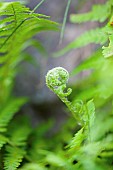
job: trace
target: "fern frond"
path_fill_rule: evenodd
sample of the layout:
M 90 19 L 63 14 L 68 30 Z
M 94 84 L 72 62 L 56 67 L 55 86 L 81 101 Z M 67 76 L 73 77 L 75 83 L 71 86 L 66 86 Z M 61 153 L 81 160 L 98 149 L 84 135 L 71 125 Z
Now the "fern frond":
M 82 143 L 85 138 L 85 136 L 83 132 L 84 128 L 83 128 L 79 130 L 72 139 L 67 147 L 71 148 L 69 149 L 72 150 L 70 149 L 78 150 L 80 147 Z
M 25 154 L 25 151 L 15 147 L 7 146 L 6 148 L 6 152 L 7 152 L 4 159 L 4 170 L 16 170 L 17 168 L 20 164 L 21 163 L 23 158 Z
M 35 35 L 35 34 L 44 30 L 57 30 L 57 24 L 49 20 L 44 19 L 46 18 L 42 18 L 41 19 L 41 15 L 36 14 L 32 13 L 31 12 L 29 8 L 27 8 L 18 2 L 13 2 L 4 4 L 6 3 L 1 4 L 1 9 L 0 16 L 4 16 L 5 15 L 6 17 L 0 21 L 1 23 L 0 34 L 1 38 L 0 45 L 0 52 L 7 55 L 5 55 L 5 56 L 7 59 L 9 54 L 14 59 L 16 57 L 24 42 Z M 16 50 L 15 48 L 16 45 Z M 43 17 L 43 14 L 42 16 Z
M 15 145 L 18 146 L 24 146 L 26 143 L 27 138 L 31 131 L 32 130 L 28 127 L 23 125 L 24 126 L 21 125 L 19 129 L 19 126 L 16 130 L 15 128 L 15 132 L 14 130 L 12 135 L 10 136 L 12 137 L 9 137 L 11 142 Z
M 59 51 L 54 54 L 55 57 L 60 57 L 58 56 L 64 55 L 64 54 L 72 49 L 74 49 L 82 47 L 87 45 L 91 43 L 99 44 L 103 45 L 108 39 L 108 36 L 105 32 L 105 28 L 95 28 L 97 29 L 93 29 L 91 30 L 86 32 L 80 36 L 75 40 L 68 45 L 66 47 Z
M 24 44 L 35 35 L 43 31 L 52 30 L 58 30 L 58 24 L 46 18 L 46 16 L 41 14 L 37 14 L 33 13 L 30 9 L 18 2 L 6 2 L 8 3 L 3 2 L 5 3 L 0 3 L 0 55 L 2 56 L 0 59 L 0 63 L 3 64 L 0 73 L 0 88 L 1 92 L 0 101 L 8 100 L 7 99 L 9 94 L 7 89 L 11 88 L 12 90 L 12 82 L 15 76 L 16 72 L 17 72 L 16 67 L 21 61 L 22 60 L 18 59 L 20 57 L 20 53 L 23 49 L 25 47 Z
M 3 145 L 7 143 L 9 139 L 6 137 L 0 134 L 0 150 L 3 146 Z
M 12 121 L 8 127 L 8 131 L 7 134 L 11 143 L 15 146 L 22 146 L 22 147 L 26 145 L 27 143 L 26 141 L 30 133 L 32 128 L 31 127 L 29 124 L 29 121 L 25 118 L 27 117 L 23 116 L 22 117 L 20 120 L 18 116 L 16 121 L 16 119 L 13 120 L 15 121 Z
M 16 113 L 20 108 L 20 107 L 26 103 L 27 99 L 25 98 L 17 98 L 19 99 L 14 99 L 11 101 L 6 105 L 2 108 L 0 110 L 0 132 L 3 132 L 7 130 L 6 127 L 11 119 L 13 118 L 14 114 L 16 114 Z
M 107 3 L 99 5 L 93 5 L 92 10 L 89 12 L 81 14 L 71 14 L 70 17 L 70 21 L 73 23 L 81 23 L 89 21 L 96 21 L 103 22 L 110 16 L 111 12 L 111 6 L 110 2 L 107 2 Z
M 49 121 L 45 123 L 45 122 L 42 123 L 37 126 L 33 131 L 30 136 L 30 143 L 29 143 L 31 147 L 29 151 L 28 150 L 28 154 L 31 160 L 37 162 L 38 164 L 38 162 L 42 157 L 42 155 L 40 155 L 39 150 L 42 149 L 48 149 L 50 146 L 50 142 L 46 142 L 48 141 L 48 137 L 47 139 L 46 135 L 51 128 L 53 127 L 53 122 L 54 124 L 53 120 L 49 120 Z M 49 143 L 48 144 L 48 145 L 45 144 Z

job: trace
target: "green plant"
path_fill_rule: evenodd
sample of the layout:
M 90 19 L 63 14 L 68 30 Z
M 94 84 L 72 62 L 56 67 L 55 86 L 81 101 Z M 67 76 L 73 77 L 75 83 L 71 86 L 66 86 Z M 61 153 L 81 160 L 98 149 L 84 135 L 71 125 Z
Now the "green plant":
M 0 58 L 0 62 L 1 66 L 0 71 L 0 150 L 1 148 L 0 155 L 0 169 L 15 170 L 19 166 L 26 154 L 27 150 L 27 144 L 26 140 L 31 132 L 31 127 L 29 122 L 26 118 L 22 117 L 19 123 L 19 119 L 16 121 L 14 118 L 14 116 L 27 101 L 29 100 L 25 97 L 16 98 L 13 94 L 13 89 L 14 81 L 15 77 L 18 72 L 19 64 L 26 58 L 21 54 L 27 47 L 32 45 L 37 46 L 39 50 L 42 49 L 42 44 L 35 39 L 35 35 L 43 31 L 55 30 L 54 31 L 58 30 L 58 24 L 48 19 L 48 17 L 42 14 L 38 14 L 34 12 L 36 8 L 33 10 L 31 10 L 25 6 L 18 2 L 0 2 Z
M 77 133 L 76 132 L 74 136 L 69 142 L 69 137 L 67 141 L 68 142 L 67 146 L 65 146 L 66 151 L 59 151 L 57 150 L 56 152 L 57 156 L 52 153 L 47 153 L 47 158 L 48 162 L 52 164 L 56 167 L 60 167 L 62 169 L 93 169 L 91 170 L 100 169 L 98 170 L 107 169 L 105 168 L 109 169 L 111 168 L 113 159 L 112 158 L 113 153 L 112 149 L 113 139 L 111 134 L 105 134 L 110 130 L 112 130 L 112 122 L 113 120 L 111 114 L 105 115 L 107 114 L 101 111 L 101 114 L 98 115 L 95 121 L 95 107 L 93 101 L 93 100 L 83 103 L 82 101 L 70 102 L 67 97 L 71 94 L 72 90 L 72 89 L 68 88 L 66 91 L 66 84 L 68 80 L 69 76 L 68 71 L 61 67 L 56 67 L 48 72 L 46 78 L 46 83 L 49 88 L 55 93 L 56 93 L 61 100 L 65 103 L 76 120 L 80 128 Z M 100 122 L 105 120 L 104 125 Z M 59 154 L 57 154 L 58 151 Z
M 68 112 L 73 113 L 68 116 L 68 120 L 64 124 L 58 132 L 48 135 L 47 134 L 53 126 L 54 122 L 53 120 L 42 123 L 36 127 L 32 127 L 28 116 L 16 114 L 20 109 L 28 100 L 26 97 L 17 98 L 13 94 L 14 79 L 18 71 L 18 67 L 21 61 L 25 60 L 23 53 L 26 47 L 33 45 L 38 47 L 39 50 L 43 51 L 42 45 L 35 39 L 35 35 L 41 31 L 50 30 L 58 30 L 58 24 L 49 20 L 45 15 L 35 13 L 34 10 L 31 10 L 18 2 L 4 3 L 0 3 L 0 56 L 1 54 L 0 62 L 1 66 L 0 71 L 0 169 L 9 170 L 49 170 L 107 170 L 112 170 L 113 158 L 113 113 L 112 109 L 113 91 L 113 72 L 112 61 L 113 63 L 112 55 L 113 51 L 112 46 L 112 35 L 113 31 L 112 16 L 112 10 L 113 4 L 112 0 L 108 0 L 103 6 L 97 5 L 93 7 L 92 11 L 86 14 L 71 15 L 71 21 L 76 22 L 97 21 L 104 22 L 110 19 L 106 25 L 106 26 L 89 31 L 78 38 L 64 49 L 57 53 L 56 55 L 60 55 L 74 48 L 79 48 L 92 42 L 104 45 L 108 43 L 108 47 L 101 47 L 85 60 L 71 72 L 71 76 L 75 75 L 83 71 L 88 70 L 90 74 L 82 79 L 77 81 L 68 88 L 67 83 L 69 78 L 69 74 L 67 70 L 61 67 L 57 67 L 49 71 L 46 76 L 46 84 L 62 101 L 68 108 Z M 107 42 L 109 38 L 111 42 Z
M 113 96 L 113 68 L 112 70 L 113 58 L 112 60 L 113 52 L 112 42 L 113 26 L 112 22 L 113 18 L 112 13 L 113 2 L 110 0 L 103 5 L 97 5 L 93 6 L 92 11 L 85 14 L 81 14 L 71 15 L 70 20 L 74 23 L 81 23 L 91 21 L 108 22 L 105 26 L 88 31 L 79 37 L 74 41 L 68 45 L 63 49 L 54 54 L 55 57 L 61 56 L 72 49 L 79 48 L 86 45 L 90 43 L 94 43 L 102 45 L 108 44 L 108 47 L 100 47 L 89 57 L 83 61 L 71 72 L 71 76 L 74 76 L 81 72 L 88 70 L 90 75 L 83 78 L 84 79 L 77 80 L 71 88 L 66 88 L 66 84 L 68 80 L 69 76 L 68 72 L 63 68 L 59 67 L 51 70 L 47 73 L 46 79 L 46 83 L 49 88 L 66 104 L 69 110 L 72 114 L 76 120 L 74 124 L 75 129 L 75 133 L 74 137 L 68 136 L 68 130 L 61 133 L 63 136 L 62 138 L 66 138 L 66 142 L 65 151 L 54 150 L 55 154 L 54 160 L 54 164 L 52 159 L 48 158 L 49 156 L 47 155 L 47 160 L 56 167 L 61 169 L 92 170 L 97 170 L 112 169 L 113 157 L 113 139 L 112 135 L 113 131 L 113 124 L 112 126 L 113 118 L 112 106 Z M 76 131 L 76 127 L 80 127 L 78 131 Z M 67 139 L 63 133 L 67 133 Z M 60 157 L 59 163 L 57 162 Z M 96 113 L 94 112 L 96 107 Z M 73 94 L 72 91 L 73 88 Z
M 62 55 L 71 50 L 76 48 L 80 48 L 89 44 L 89 43 L 93 43 L 102 45 L 108 42 L 108 39 L 110 42 L 108 47 L 103 47 L 103 54 L 105 58 L 112 56 L 112 49 L 110 49 L 111 45 L 112 37 L 112 26 L 113 28 L 112 21 L 113 21 L 112 14 L 112 8 L 113 4 L 112 0 L 108 0 L 105 4 L 97 5 L 93 5 L 92 9 L 90 12 L 81 14 L 71 14 L 70 19 L 71 22 L 74 23 L 80 23 L 97 21 L 101 23 L 103 23 L 108 20 L 109 20 L 106 25 L 105 25 L 100 28 L 98 27 L 95 29 L 90 30 L 84 33 L 79 37 L 69 44 L 63 49 L 62 49 L 56 53 L 55 54 L 54 56 L 57 57 Z

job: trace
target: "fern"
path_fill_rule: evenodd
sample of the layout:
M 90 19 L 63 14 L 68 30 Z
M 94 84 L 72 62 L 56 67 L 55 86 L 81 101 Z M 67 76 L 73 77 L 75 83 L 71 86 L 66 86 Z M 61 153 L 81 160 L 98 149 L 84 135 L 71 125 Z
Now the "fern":
M 108 37 L 108 35 L 106 33 L 106 29 L 104 28 L 96 28 L 98 29 L 88 31 L 83 34 L 74 41 L 72 42 L 64 48 L 63 49 L 59 51 L 54 54 L 54 57 L 58 57 L 73 49 L 80 48 L 80 47 L 88 45 L 90 43 L 100 44 L 103 45 L 106 41 L 107 43 Z
M 9 53 L 8 55 L 15 57 L 13 53 L 18 54 L 18 52 L 21 48 L 24 42 L 30 38 L 37 33 L 44 30 L 48 30 L 57 29 L 55 23 L 40 17 L 43 17 L 43 15 L 35 14 L 30 11 L 31 10 L 23 6 L 20 3 L 16 2 L 12 2 L 14 3 L 9 3 L 3 4 L 3 7 L 0 8 L 2 9 L 0 13 L 1 16 L 6 15 L 4 16 L 8 16 L 2 20 L 1 23 L 2 25 L 0 29 L 1 30 L 1 34 L 0 35 L 2 36 L 1 43 L 1 48 L 0 52 L 3 53 Z M 17 44 L 18 45 L 16 50 L 10 50 L 10 47 L 14 48 Z M 6 58 L 8 57 L 6 54 Z M 5 6 L 5 10 L 4 8 Z M 5 38 L 4 36 L 5 34 Z M 12 41 L 13 39 L 13 43 Z M 2 6 L 2 3 L 1 5 Z
M 68 170 L 69 169 L 76 169 L 80 170 L 82 166 L 82 169 L 103 169 L 103 167 L 108 168 L 110 168 L 104 163 L 103 159 L 105 158 L 108 159 L 109 157 L 112 161 L 112 154 L 113 156 L 112 148 L 113 138 L 108 134 L 106 138 L 106 135 L 112 127 L 112 121 L 111 116 L 101 114 L 99 118 L 98 116 L 95 122 L 95 108 L 94 104 L 92 100 L 89 101 L 85 104 L 82 103 L 82 105 L 76 101 L 70 102 L 69 101 L 67 105 L 67 93 L 64 91 L 66 87 L 65 83 L 66 83 L 65 74 L 63 77 L 63 68 L 62 71 L 59 67 L 51 70 L 47 73 L 46 80 L 47 86 L 57 94 L 60 98 L 68 107 L 71 112 L 73 111 L 74 113 L 73 117 L 74 116 L 82 127 L 74 136 L 66 147 L 68 150 L 58 155 L 57 154 L 58 158 L 53 156 L 51 157 L 51 154 L 47 153 L 47 161 L 52 164 L 53 164 L 58 167 L 59 165 L 60 167 L 60 162 L 57 163 L 57 160 L 62 160 L 59 158 L 62 158 L 68 155 L 69 159 L 68 161 L 68 165 L 66 164 L 66 160 L 64 159 L 61 161 L 63 164 L 64 169 Z M 100 163 L 96 161 L 99 155 L 102 159 Z M 76 163 L 76 164 L 72 166 L 72 164 L 70 164 L 74 159 Z M 105 121 L 105 124 L 99 125 L 99 124 L 102 120 Z M 53 161 L 52 157 L 54 157 Z M 76 113 L 77 116 L 75 116 Z M 109 126 L 108 124 L 109 121 Z M 59 72 L 58 71 L 59 68 Z
M 54 121 L 43 122 L 38 126 L 32 128 L 28 116 L 21 115 L 19 116 L 15 115 L 26 102 L 27 98 L 14 98 L 12 95 L 13 81 L 17 71 L 17 67 L 19 63 L 29 56 L 26 57 L 26 52 L 23 52 L 26 48 L 32 45 L 42 51 L 44 50 L 42 46 L 32 37 L 43 30 L 58 30 L 58 25 L 50 20 L 45 16 L 41 14 L 36 14 L 28 8 L 18 2 L 4 3 L 0 3 L 0 23 L 1 21 L 0 30 L 1 44 L 0 52 L 1 56 L 0 61 L 1 65 L 0 74 L 0 103 L 1 101 L 0 111 L 0 169 L 9 170 L 14 170 L 18 169 L 23 170 L 45 170 L 49 169 L 52 170 L 100 170 L 111 170 L 113 161 L 113 114 L 112 109 L 113 87 L 112 79 L 113 75 L 112 42 L 112 11 L 113 1 L 109 0 L 104 6 L 97 5 L 92 8 L 92 11 L 84 15 L 85 19 L 81 19 L 82 14 L 75 17 L 75 20 L 80 22 L 89 21 L 97 21 L 102 22 L 111 17 L 111 18 L 107 25 L 102 28 L 96 28 L 95 30 L 91 30 L 82 35 L 64 49 L 57 53 L 58 56 L 69 50 L 75 48 L 79 48 L 90 43 L 96 43 L 102 45 L 108 44 L 108 47 L 104 47 L 96 52 L 73 70 L 71 74 L 74 75 L 86 70 L 91 74 L 83 79 L 77 80 L 74 85 L 70 85 L 71 88 L 67 87 L 67 83 L 69 79 L 69 74 L 67 70 L 61 67 L 57 67 L 49 71 L 46 76 L 46 84 L 60 99 L 67 107 L 70 113 L 68 119 L 58 131 L 53 131 L 49 133 L 50 129 L 53 127 Z M 102 57 L 102 50 L 105 57 Z M 54 126 L 56 129 L 57 123 Z M 110 44 L 108 41 L 109 38 Z
M 96 21 L 103 22 L 108 18 L 110 17 L 111 11 L 111 4 L 109 0 L 108 2 L 102 5 L 103 4 L 99 5 L 93 5 L 91 12 L 86 13 L 82 14 L 74 15 L 76 14 L 71 14 L 70 17 L 70 21 L 73 23 L 78 23 L 90 21 Z
M 2 108 L 1 107 L 0 120 L 0 132 L 2 132 L 6 131 L 6 126 L 7 126 L 9 122 L 17 111 L 19 110 L 22 105 L 26 103 L 26 97 L 25 99 L 23 98 L 19 98 L 21 99 L 16 99 L 15 101 L 15 99 L 11 101 L 10 101 L 8 105 Z
M 7 170 L 16 170 L 18 166 L 19 166 L 22 161 L 23 158 L 25 154 L 25 151 L 24 151 L 20 149 L 15 147 L 7 146 L 6 148 L 6 152 L 7 152 L 5 156 L 4 163 L 4 169 Z
M 17 116 L 18 119 L 13 121 L 13 123 L 12 121 L 8 127 L 8 131 L 7 134 L 9 138 L 10 142 L 11 143 L 16 146 L 19 147 L 25 147 L 27 145 L 27 141 L 29 134 L 30 136 L 31 130 L 31 126 L 29 125 L 29 121 L 25 119 L 27 118 L 24 116 L 23 117 L 19 119 Z
M 2 148 L 4 144 L 5 144 L 10 140 L 8 138 L 0 134 L 0 150 Z
M 25 43 L 29 40 L 34 36 L 42 31 L 53 30 L 58 30 L 58 24 L 47 19 L 46 20 L 47 17 L 41 14 L 37 14 L 32 11 L 28 8 L 18 2 L 8 2 L 6 3 L 0 3 L 0 18 L 1 16 L 0 22 L 1 26 L 0 27 L 0 36 L 1 40 L 0 43 L 0 53 L 2 57 L 0 59 L 0 63 L 3 64 L 0 73 L 0 80 L 1 78 L 0 88 L 2 92 L 0 98 L 2 102 L 8 98 L 9 96 L 9 88 L 12 89 L 13 85 L 13 80 L 17 71 L 16 67 L 22 60 L 22 59 L 19 54 L 23 49 L 24 46 L 25 48 Z
M 98 28 L 98 26 L 96 29 L 90 30 L 84 33 L 72 42 L 62 49 L 54 54 L 55 57 L 58 57 L 65 54 L 67 52 L 73 49 L 79 48 L 81 47 L 89 44 L 92 43 L 103 45 L 110 39 L 110 43 L 108 47 L 103 47 L 103 53 L 105 57 L 109 57 L 112 56 L 112 37 L 110 36 L 112 33 L 112 8 L 113 4 L 111 0 L 110 0 L 105 3 L 107 4 L 101 5 L 97 5 L 93 6 L 92 11 L 84 14 L 75 14 L 77 15 L 72 14 L 70 19 L 72 22 L 81 23 L 88 21 L 96 21 L 103 22 L 108 19 L 110 19 L 109 23 L 102 28 Z
M 13 119 L 14 115 L 19 111 L 23 104 L 25 104 L 28 100 L 25 98 L 14 98 L 11 94 L 13 86 L 15 76 L 18 70 L 17 65 L 18 67 L 19 63 L 25 59 L 25 55 L 20 55 L 27 47 L 32 45 L 45 54 L 44 49 L 40 42 L 36 41 L 33 37 L 40 32 L 45 31 L 54 30 L 54 31 L 58 30 L 58 24 L 54 22 L 49 20 L 48 17 L 42 14 L 38 14 L 34 13 L 35 9 L 41 4 L 36 5 L 38 6 L 33 10 L 31 10 L 18 2 L 7 2 L 1 3 L 0 1 L 0 40 L 1 38 L 0 45 L 0 54 L 1 56 L 0 61 L 1 65 L 0 74 L 0 100 L 1 104 L 0 111 L 0 144 L 1 152 L 0 156 L 4 157 L 4 165 L 1 162 L 0 166 L 1 169 L 12 170 L 16 170 L 22 162 L 23 158 L 27 159 L 26 152 L 27 146 L 28 148 L 27 141 L 29 136 L 31 132 L 31 127 L 25 117 L 23 117 L 19 120 Z M 41 168 L 41 166 L 37 164 L 37 167 Z M 0 161 L 3 162 L 3 161 L 0 157 Z M 7 153 L 4 155 L 4 151 Z
M 71 140 L 68 146 L 70 149 L 71 151 L 71 149 L 78 150 L 80 147 L 82 143 L 85 138 L 83 131 L 84 129 L 83 128 L 79 130 Z

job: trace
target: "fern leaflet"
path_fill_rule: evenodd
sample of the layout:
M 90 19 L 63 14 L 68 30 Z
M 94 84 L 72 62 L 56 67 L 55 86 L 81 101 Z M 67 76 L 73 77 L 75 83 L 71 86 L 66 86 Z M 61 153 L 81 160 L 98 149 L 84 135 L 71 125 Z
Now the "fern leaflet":
M 23 158 L 25 154 L 25 151 L 24 151 L 20 149 L 15 147 L 7 146 L 6 148 L 6 152 L 7 152 L 4 159 L 4 170 L 16 170 L 18 166 L 19 166 L 22 161 Z
M 13 117 L 15 113 L 19 110 L 22 105 L 26 103 L 27 99 L 26 101 L 26 98 L 17 98 L 19 99 L 15 99 L 9 102 L 8 105 L 0 109 L 0 132 L 3 132 L 7 130 L 6 126 L 7 126 L 9 122 Z
M 108 36 L 105 32 L 105 28 L 96 28 L 95 30 L 91 30 L 86 32 L 79 37 L 75 40 L 69 44 L 63 49 L 59 51 L 54 54 L 54 57 L 58 57 L 65 54 L 67 52 L 71 50 L 72 49 L 81 48 L 79 47 L 85 46 L 91 43 L 99 44 L 103 45 L 108 39 Z
M 111 12 L 111 6 L 110 2 L 106 2 L 108 3 L 101 5 L 103 4 L 99 5 L 94 5 L 92 8 L 91 12 L 86 13 L 82 14 L 77 14 L 75 15 L 76 14 L 71 14 L 70 19 L 71 22 L 74 23 L 81 23 L 89 21 L 96 21 L 103 22 L 110 16 Z
M 0 150 L 3 146 L 3 145 L 7 143 L 8 142 L 8 138 L 4 136 L 1 134 L 0 135 Z

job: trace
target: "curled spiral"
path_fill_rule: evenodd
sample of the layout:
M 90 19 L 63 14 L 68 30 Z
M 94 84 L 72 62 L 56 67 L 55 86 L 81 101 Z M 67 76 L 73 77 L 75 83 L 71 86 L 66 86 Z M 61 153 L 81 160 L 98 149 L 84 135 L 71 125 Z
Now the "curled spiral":
M 81 119 L 78 115 L 79 112 L 80 116 L 83 112 L 83 103 L 80 101 L 79 101 L 75 103 L 72 102 L 68 100 L 68 96 L 71 94 L 72 90 L 71 88 L 66 88 L 66 84 L 67 84 L 69 78 L 69 74 L 67 70 L 61 67 L 58 67 L 54 68 L 48 71 L 47 75 L 46 76 L 46 83 L 49 88 L 55 93 L 56 93 L 58 97 L 63 101 L 61 102 L 64 102 L 69 109 L 72 114 L 75 118 L 76 119 L 82 124 Z
M 54 68 L 48 71 L 47 75 L 46 76 L 46 83 L 49 88 L 56 93 L 61 96 L 62 94 L 62 96 L 66 96 L 70 94 L 72 90 L 69 88 L 68 87 L 67 92 L 64 93 L 64 91 L 66 87 L 66 83 L 67 83 L 69 78 L 69 74 L 67 70 L 61 67 L 58 67 Z

